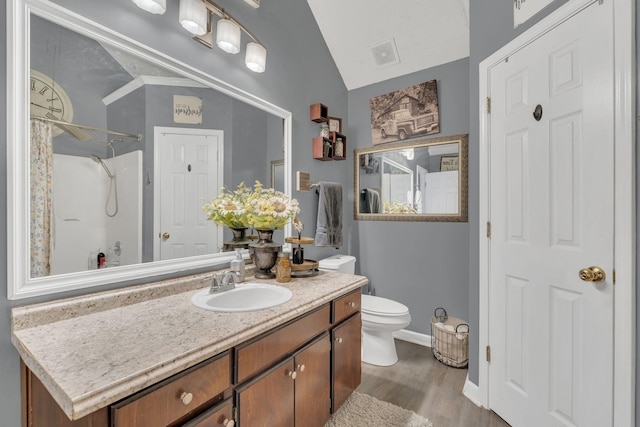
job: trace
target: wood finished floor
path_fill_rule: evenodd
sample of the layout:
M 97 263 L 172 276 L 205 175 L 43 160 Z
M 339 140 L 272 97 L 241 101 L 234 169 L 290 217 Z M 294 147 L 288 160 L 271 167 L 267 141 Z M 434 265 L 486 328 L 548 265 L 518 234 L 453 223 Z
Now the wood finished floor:
M 399 362 L 390 367 L 379 367 L 362 363 L 362 382 L 357 391 L 411 410 L 429 419 L 435 427 L 510 427 L 507 423 L 491 411 L 478 407 L 462 394 L 467 370 L 448 367 L 435 359 L 429 348 L 396 339 Z

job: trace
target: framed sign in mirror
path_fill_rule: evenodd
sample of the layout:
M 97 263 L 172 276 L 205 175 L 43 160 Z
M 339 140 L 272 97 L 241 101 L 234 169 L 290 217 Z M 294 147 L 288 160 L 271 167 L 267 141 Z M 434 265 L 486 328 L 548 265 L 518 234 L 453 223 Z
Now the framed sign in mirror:
M 354 194 L 354 217 L 358 220 L 412 221 L 468 222 L 468 134 L 443 137 L 380 145 L 370 148 L 354 149 Z

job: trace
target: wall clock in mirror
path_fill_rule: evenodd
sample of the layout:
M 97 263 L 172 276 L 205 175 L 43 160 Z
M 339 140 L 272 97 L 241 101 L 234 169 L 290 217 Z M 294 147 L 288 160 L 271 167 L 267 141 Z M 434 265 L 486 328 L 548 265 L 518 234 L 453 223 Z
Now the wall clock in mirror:
M 30 75 L 30 113 L 32 117 L 45 117 L 49 119 L 58 120 L 71 123 L 73 116 L 73 110 L 71 100 L 62 87 L 54 80 L 50 77 L 36 70 L 31 70 Z M 64 131 L 58 127 L 54 127 L 53 132 L 53 137 L 60 134 Z

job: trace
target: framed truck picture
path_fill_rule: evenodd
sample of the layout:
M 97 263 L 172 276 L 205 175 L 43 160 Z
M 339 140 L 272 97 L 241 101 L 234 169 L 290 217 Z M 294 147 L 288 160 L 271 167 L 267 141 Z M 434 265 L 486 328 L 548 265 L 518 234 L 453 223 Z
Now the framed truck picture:
M 372 144 L 374 145 L 427 135 L 439 133 L 439 111 L 436 79 L 400 90 L 375 97 L 370 99 Z

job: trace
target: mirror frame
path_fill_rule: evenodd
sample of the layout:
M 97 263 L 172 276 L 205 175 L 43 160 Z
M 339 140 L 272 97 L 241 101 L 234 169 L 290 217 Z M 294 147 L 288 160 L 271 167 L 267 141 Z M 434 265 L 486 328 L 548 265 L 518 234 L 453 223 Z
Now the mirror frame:
M 468 134 L 461 134 L 452 136 L 414 140 L 395 143 L 389 143 L 367 148 L 354 149 L 354 220 L 384 221 L 416 221 L 439 222 L 468 222 Z M 360 184 L 360 166 L 359 161 L 360 155 L 386 152 L 404 149 L 448 144 L 459 142 L 459 212 L 455 214 L 382 214 L 360 213 L 360 202 L 359 198 Z
M 46 0 L 12 0 L 7 3 L 7 37 L 13 40 L 7 45 L 7 208 L 7 291 L 9 300 L 19 299 L 140 279 L 159 279 L 165 276 L 224 265 L 234 258 L 234 252 L 195 256 L 180 259 L 149 262 L 100 270 L 84 271 L 37 278 L 30 278 L 29 187 L 29 146 L 18 141 L 29 141 L 29 92 L 28 87 L 30 64 L 30 15 L 34 14 L 98 41 L 107 43 L 193 80 L 283 119 L 283 154 L 286 167 L 284 172 L 285 184 L 284 192 L 291 197 L 291 167 L 292 113 L 220 80 L 204 72 L 62 7 Z M 287 224 L 284 231 L 285 237 L 291 235 L 291 225 Z

